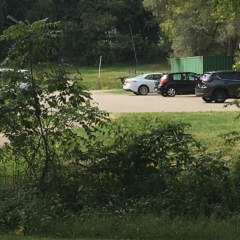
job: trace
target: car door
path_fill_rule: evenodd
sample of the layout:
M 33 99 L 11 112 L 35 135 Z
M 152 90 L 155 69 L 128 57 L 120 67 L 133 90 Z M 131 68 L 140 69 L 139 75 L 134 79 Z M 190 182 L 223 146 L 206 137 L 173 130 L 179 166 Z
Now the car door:
M 225 82 L 225 86 L 226 85 L 228 89 L 228 93 L 230 96 L 231 97 L 239 97 L 240 95 L 240 73 L 238 72 L 233 72 L 229 73 L 225 73 L 224 78 Z
M 188 73 L 187 76 L 186 89 L 186 93 L 190 94 L 194 94 L 195 92 L 195 87 L 199 79 L 198 78 L 196 74 L 194 73 Z
M 171 81 L 169 81 L 168 86 L 169 89 L 171 87 L 175 89 L 177 93 L 182 93 L 182 89 L 184 84 L 184 82 L 182 78 L 182 74 L 180 73 L 174 73 L 173 75 L 172 73 Z
M 181 73 L 181 87 L 179 91 L 180 93 L 184 94 L 189 93 L 190 89 L 190 85 L 189 85 L 190 83 L 188 73 Z
M 162 76 L 162 74 L 153 74 L 154 86 L 154 87 L 156 90 L 160 82 L 160 80 Z
M 154 78 L 154 74 L 150 74 L 146 76 L 145 76 L 144 80 L 144 84 L 148 86 L 149 90 L 149 92 L 154 92 L 155 90 L 155 84 L 156 80 Z

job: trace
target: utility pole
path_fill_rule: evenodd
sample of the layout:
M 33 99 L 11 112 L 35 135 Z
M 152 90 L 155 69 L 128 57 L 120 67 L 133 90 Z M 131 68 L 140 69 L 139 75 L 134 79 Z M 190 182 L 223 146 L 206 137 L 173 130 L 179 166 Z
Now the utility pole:
M 132 46 L 134 52 L 135 64 L 135 75 L 136 73 L 137 65 L 138 59 L 137 61 L 137 56 L 136 51 L 135 44 L 133 36 L 131 24 L 129 24 L 130 34 L 131 34 Z
M 99 63 L 99 68 L 98 81 L 98 86 L 97 86 L 100 90 L 100 85 L 101 71 L 102 57 L 103 56 L 100 56 Z

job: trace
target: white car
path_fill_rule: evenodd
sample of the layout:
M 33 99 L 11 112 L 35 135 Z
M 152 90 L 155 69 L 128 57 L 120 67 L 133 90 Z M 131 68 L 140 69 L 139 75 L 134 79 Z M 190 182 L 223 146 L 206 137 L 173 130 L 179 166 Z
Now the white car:
M 148 93 L 155 92 L 156 90 L 157 85 L 158 85 L 163 73 L 149 73 L 140 75 L 137 76 L 132 78 L 128 78 L 124 80 L 123 90 L 130 91 L 137 95 L 147 95 Z

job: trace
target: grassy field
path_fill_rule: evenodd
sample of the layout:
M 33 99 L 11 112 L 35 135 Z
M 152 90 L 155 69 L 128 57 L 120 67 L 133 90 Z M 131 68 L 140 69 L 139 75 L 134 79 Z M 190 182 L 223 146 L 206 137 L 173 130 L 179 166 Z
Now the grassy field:
M 120 121 L 124 121 L 125 123 L 130 125 L 135 128 L 141 127 L 137 123 L 138 119 L 145 118 L 146 121 L 151 119 L 158 118 L 164 120 L 176 121 L 180 121 L 186 123 L 190 125 L 187 131 L 192 134 L 198 140 L 202 143 L 212 148 L 217 148 L 221 147 L 224 141 L 223 140 L 222 135 L 232 131 L 240 131 L 240 119 L 236 119 L 239 113 L 237 112 L 196 112 L 192 113 L 138 113 L 116 114 L 112 114 L 111 117 Z
M 99 73 L 98 66 L 88 67 L 72 67 L 68 70 L 71 74 L 71 77 L 78 76 L 80 75 L 83 80 L 84 85 L 90 90 L 97 89 L 116 89 L 123 88 L 119 77 L 129 77 L 137 75 L 144 73 L 155 72 L 166 72 L 170 71 L 170 66 L 166 64 L 162 64 L 143 64 L 138 66 L 136 70 L 136 74 L 134 73 L 136 69 L 132 66 L 122 65 L 106 66 L 102 65 L 100 77 L 99 79 Z
M 210 218 L 188 219 L 181 217 L 175 219 L 171 219 L 167 217 L 160 217 L 150 216 L 138 216 L 130 222 L 128 220 L 120 219 L 116 222 L 108 219 L 95 219 L 87 220 L 80 225 L 79 223 L 75 223 L 66 229 L 66 225 L 61 231 L 66 231 L 64 238 L 60 237 L 58 238 L 50 237 L 46 238 L 42 237 L 34 237 L 7 235 L 0 235 L 0 240 L 54 240 L 58 239 L 67 240 L 107 240 L 116 239 L 127 240 L 134 239 L 138 240 L 142 239 L 147 240 L 203 240 L 238 240 L 240 232 L 239 217 L 235 217 L 228 220 L 222 221 L 218 220 L 214 217 Z
M 136 131 L 142 131 L 142 125 L 143 121 L 152 121 L 156 118 L 169 121 L 178 121 L 183 122 L 189 124 L 189 127 L 185 130 L 189 133 L 192 134 L 194 138 L 200 142 L 210 150 L 208 151 L 215 151 L 221 149 L 229 152 L 230 156 L 234 156 L 238 155 L 239 151 L 239 146 L 231 147 L 224 144 L 224 139 L 223 135 L 233 131 L 239 131 L 240 135 L 240 119 L 236 119 L 239 113 L 240 112 L 196 112 L 192 113 L 186 112 L 188 113 L 131 113 L 111 114 L 110 116 L 113 120 L 117 120 L 124 126 L 129 127 Z M 6 169 L 2 172 L 8 173 L 11 177 L 14 162 L 10 162 L 4 165 L 0 164 L 0 169 Z M 81 131 L 78 132 L 81 134 Z

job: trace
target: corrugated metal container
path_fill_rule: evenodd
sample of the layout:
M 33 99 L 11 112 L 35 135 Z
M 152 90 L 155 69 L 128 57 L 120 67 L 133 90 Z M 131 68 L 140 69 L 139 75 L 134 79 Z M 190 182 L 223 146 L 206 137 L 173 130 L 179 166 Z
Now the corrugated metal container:
M 190 57 L 174 59 L 171 63 L 171 72 L 194 72 L 200 74 L 202 74 L 207 71 L 224 70 L 232 70 L 232 57 L 228 56 L 196 56 L 194 57 Z

